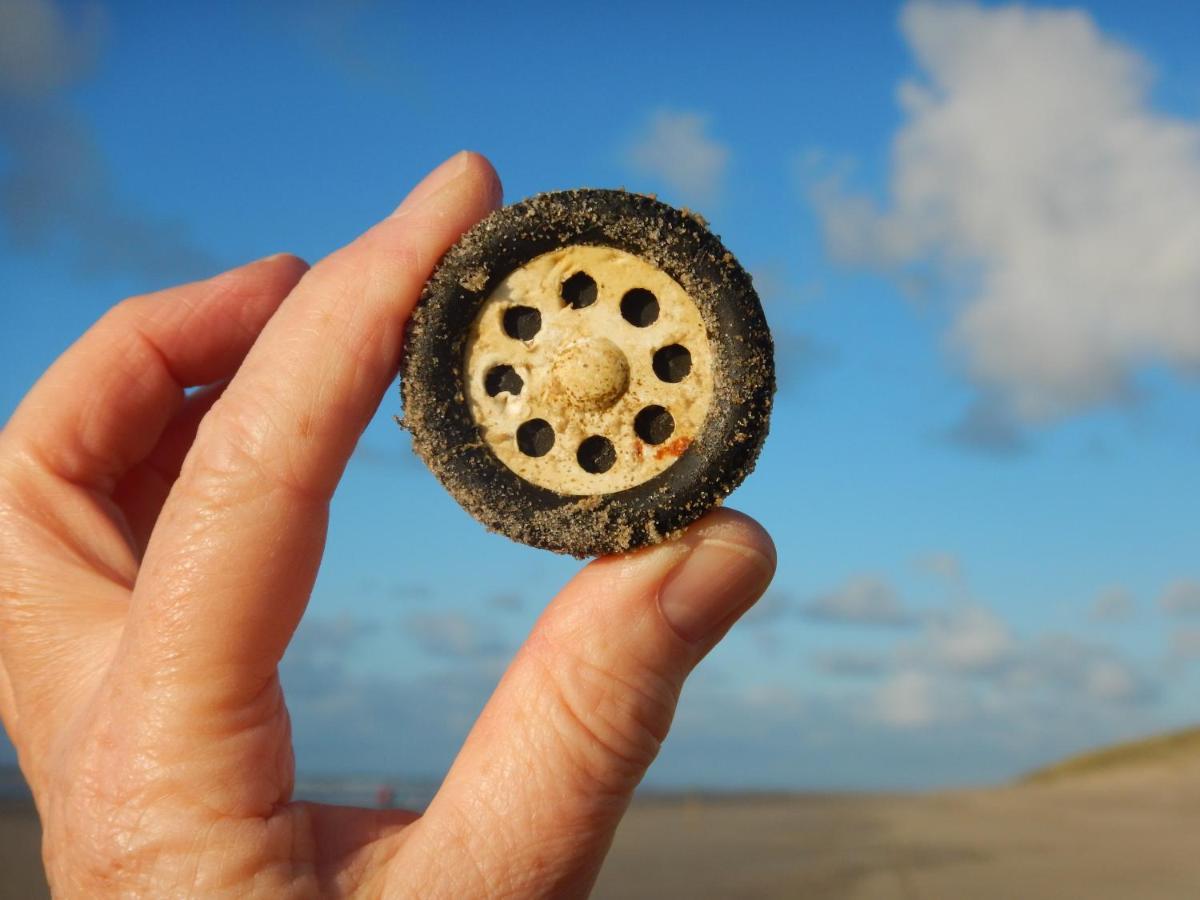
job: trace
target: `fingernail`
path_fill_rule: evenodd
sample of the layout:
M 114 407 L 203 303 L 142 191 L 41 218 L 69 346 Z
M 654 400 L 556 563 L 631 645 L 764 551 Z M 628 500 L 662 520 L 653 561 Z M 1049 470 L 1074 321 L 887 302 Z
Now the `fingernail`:
M 423 201 L 435 194 L 465 172 L 470 163 L 470 152 L 462 150 L 443 162 L 427 175 L 408 195 L 392 214 L 393 217 L 401 216 L 419 207 Z
M 691 552 L 665 579 L 659 593 L 659 606 L 670 627 L 683 639 L 691 643 L 701 642 L 732 615 L 746 608 L 766 590 L 774 573 L 774 563 L 758 549 L 715 535 L 704 535 Z

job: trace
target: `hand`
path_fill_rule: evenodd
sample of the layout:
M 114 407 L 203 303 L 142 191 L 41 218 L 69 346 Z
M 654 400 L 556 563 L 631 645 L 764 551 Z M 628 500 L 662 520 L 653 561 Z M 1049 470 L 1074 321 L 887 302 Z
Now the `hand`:
M 486 160 L 464 152 L 437 168 L 390 217 L 310 269 L 292 256 L 271 257 L 206 281 L 124 301 L 67 351 L 34 387 L 0 435 L 0 708 L 44 824 L 44 858 L 51 885 L 60 896 L 279 896 L 353 893 L 434 897 L 579 895 L 588 891 L 631 794 L 666 734 L 684 677 L 765 588 L 775 565 L 770 539 L 752 521 L 731 512 L 712 513 L 673 543 L 590 564 L 552 601 L 499 685 L 425 815 L 292 802 L 293 752 L 277 666 L 306 605 L 323 550 L 329 500 L 356 442 L 395 376 L 406 319 L 435 263 L 460 234 L 499 202 L 500 184 Z

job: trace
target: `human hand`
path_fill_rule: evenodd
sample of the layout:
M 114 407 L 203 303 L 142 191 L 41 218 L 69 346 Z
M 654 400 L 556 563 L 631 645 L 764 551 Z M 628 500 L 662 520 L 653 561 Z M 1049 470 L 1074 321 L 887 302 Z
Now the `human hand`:
M 436 261 L 462 232 L 499 202 L 500 182 L 482 157 L 460 153 L 434 171 L 390 217 L 310 269 L 292 256 L 271 257 L 206 281 L 128 300 L 116 307 L 64 354 L 33 388 L 0 434 L 0 709 L 42 816 L 47 877 L 58 895 L 233 896 L 576 896 L 589 890 L 628 800 L 666 735 L 684 677 L 766 587 L 774 568 L 774 548 L 760 527 L 734 512 L 715 511 L 672 543 L 590 564 L 553 600 L 512 662 L 425 815 L 292 802 L 293 751 L 277 666 L 307 603 L 323 549 L 330 498 L 357 440 L 395 376 L 407 317 Z

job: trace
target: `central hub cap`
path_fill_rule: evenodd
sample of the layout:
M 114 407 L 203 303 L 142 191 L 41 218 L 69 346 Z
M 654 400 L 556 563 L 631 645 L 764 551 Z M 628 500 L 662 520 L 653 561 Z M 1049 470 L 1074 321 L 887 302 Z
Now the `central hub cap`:
M 628 362 L 623 352 L 610 340 L 598 337 L 580 339 L 565 345 L 551 366 L 552 378 L 570 404 L 582 410 L 597 411 L 609 408 L 623 396 L 629 385 L 630 371 Z

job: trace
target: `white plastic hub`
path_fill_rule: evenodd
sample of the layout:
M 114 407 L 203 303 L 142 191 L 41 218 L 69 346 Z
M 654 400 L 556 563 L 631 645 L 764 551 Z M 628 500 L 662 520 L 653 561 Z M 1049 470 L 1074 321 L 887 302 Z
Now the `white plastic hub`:
M 674 279 L 636 256 L 610 247 L 576 245 L 545 253 L 508 275 L 485 300 L 468 337 L 465 354 L 465 394 L 484 438 L 498 458 L 524 480 L 566 495 L 599 495 L 638 486 L 669 468 L 699 435 L 713 397 L 712 358 L 708 335 L 695 303 Z

